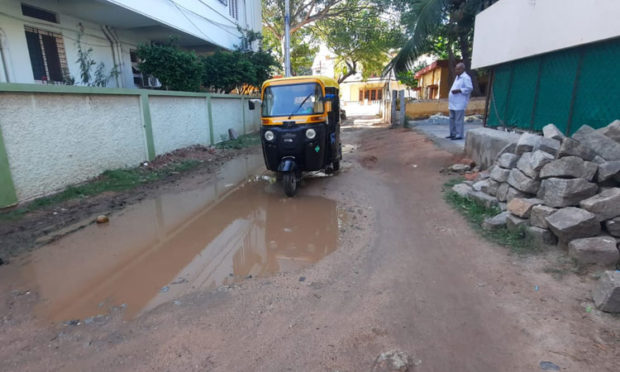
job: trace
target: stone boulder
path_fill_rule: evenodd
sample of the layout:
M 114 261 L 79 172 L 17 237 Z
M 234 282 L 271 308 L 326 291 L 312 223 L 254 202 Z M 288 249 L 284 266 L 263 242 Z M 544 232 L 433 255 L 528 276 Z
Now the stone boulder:
M 568 254 L 578 262 L 583 265 L 596 265 L 602 267 L 614 268 L 620 258 L 620 253 L 617 248 L 617 244 L 615 238 L 607 236 L 599 236 L 595 237 L 576 239 L 569 242 L 568 247 Z
M 544 201 L 544 204 L 553 207 L 563 207 L 577 205 L 582 200 L 590 197 L 597 193 L 598 189 L 597 185 L 589 182 L 581 178 L 571 179 L 553 178 L 543 179 L 537 196 Z
M 620 271 L 605 271 L 600 278 L 598 284 L 593 291 L 593 299 L 596 307 L 602 311 L 616 313 L 620 312 Z
M 595 215 L 583 209 L 572 207 L 559 209 L 559 210 L 545 218 L 550 230 L 561 240 L 565 242 L 580 238 L 596 236 L 600 233 L 601 227 Z
M 567 156 L 562 158 L 552 161 L 542 167 L 539 174 L 539 178 L 548 178 L 552 177 L 567 178 L 582 178 L 591 181 L 594 177 L 599 167 L 594 163 L 582 160 L 581 158 L 574 156 Z
M 540 182 L 525 175 L 524 173 L 517 169 L 511 169 L 507 182 L 513 187 L 518 190 L 524 193 L 535 194 L 538 190 L 540 186 Z
M 505 149 L 507 145 L 514 144 L 518 141 L 519 135 L 515 133 L 501 131 L 489 128 L 478 128 L 467 131 L 465 143 L 465 154 L 472 159 L 483 169 L 490 167 L 496 159 L 499 153 Z
M 605 227 L 608 233 L 613 236 L 616 237 L 620 237 L 620 217 L 616 217 L 609 220 L 605 221 Z
M 527 194 L 513 188 L 514 187 L 509 187 L 507 192 L 506 195 L 506 202 L 510 202 L 512 199 L 517 198 L 526 198 L 532 195 Z
M 517 142 L 515 152 L 517 155 L 521 155 L 527 152 L 531 152 L 539 146 L 542 137 L 532 133 L 524 132 L 519 138 Z
M 517 168 L 523 172 L 527 176 L 533 179 L 537 179 L 540 170 L 547 164 L 554 160 L 554 158 L 552 155 L 540 150 L 537 150 L 533 152 L 527 152 L 523 154 L 517 163 Z
M 502 183 L 507 181 L 510 171 L 509 169 L 505 169 L 499 166 L 494 166 L 491 171 L 490 174 L 490 178 L 498 182 Z
M 489 182 L 489 180 L 488 179 L 484 179 L 473 183 L 472 187 L 474 191 L 481 191 L 483 187 L 487 187 Z
M 602 183 L 612 179 L 620 183 L 620 161 L 607 161 L 598 165 L 597 182 Z
M 557 156 L 560 158 L 566 156 L 576 156 L 583 159 L 587 161 L 591 161 L 598 155 L 595 151 L 581 144 L 576 140 L 568 137 L 563 140 L 561 146 Z
M 541 245 L 556 245 L 558 241 L 556 236 L 549 230 L 534 226 L 525 226 L 525 232 L 526 236 L 530 238 L 534 244 Z
M 543 135 L 545 138 L 557 140 L 561 142 L 565 137 L 565 135 L 553 124 L 546 124 L 542 129 Z
M 520 218 L 511 214 L 507 217 L 506 222 L 506 226 L 509 231 L 514 232 L 519 232 L 525 229 L 527 225 L 528 220 L 526 219 Z
M 508 194 L 510 187 L 507 183 L 501 183 L 498 187 L 498 189 L 496 195 L 497 199 L 501 202 L 506 202 Z
M 548 215 L 549 216 L 557 211 L 557 209 L 543 205 L 536 205 L 531 208 L 530 214 L 530 224 L 533 226 L 545 229 L 547 229 L 548 225 L 545 219 Z
M 461 184 L 457 184 L 452 187 L 452 190 L 460 196 L 465 198 L 469 197 L 470 193 L 474 192 L 473 191 L 472 187 L 464 183 L 459 183 Z
M 600 193 L 593 196 L 580 202 L 580 207 L 596 215 L 599 221 L 607 220 L 615 217 L 620 216 L 620 188 L 610 188 L 602 191 Z
M 577 140 L 582 144 L 594 150 L 599 155 L 608 161 L 615 160 L 620 160 L 620 144 L 609 137 L 595 130 L 589 126 L 583 125 L 572 137 Z
M 556 156 L 559 152 L 561 145 L 561 141 L 554 139 L 542 137 L 539 145 L 538 149 L 542 151 L 550 154 L 554 156 Z
M 620 120 L 615 120 L 615 121 L 611 123 L 605 127 L 598 130 L 598 132 L 606 136 L 619 143 L 620 143 Z
M 510 153 L 503 153 L 498 159 L 497 164 L 501 167 L 505 169 L 511 169 L 515 167 L 519 159 L 519 158 L 516 154 Z
M 488 208 L 494 207 L 498 207 L 499 202 L 498 202 L 497 198 L 480 191 L 472 191 L 469 195 L 469 197 Z
M 510 214 L 509 212 L 502 212 L 493 217 L 486 218 L 482 224 L 483 229 L 492 230 L 499 229 L 506 226 L 507 220 L 507 219 Z
M 498 188 L 500 184 L 500 183 L 492 179 L 488 179 L 486 184 L 482 186 L 480 191 L 481 191 L 492 196 L 496 196 Z
M 518 217 L 523 218 L 530 218 L 530 213 L 533 207 L 542 204 L 542 200 L 533 198 L 528 199 L 520 198 L 513 198 L 507 205 L 507 210 L 512 214 Z

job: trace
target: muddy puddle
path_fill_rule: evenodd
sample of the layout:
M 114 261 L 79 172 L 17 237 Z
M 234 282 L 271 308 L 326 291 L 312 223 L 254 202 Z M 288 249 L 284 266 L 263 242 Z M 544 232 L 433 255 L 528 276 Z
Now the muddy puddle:
M 338 214 L 336 201 L 314 196 L 284 198 L 280 185 L 271 182 L 263 175 L 262 156 L 234 159 L 223 167 L 217 181 L 194 190 L 164 195 L 127 208 L 118 214 L 112 215 L 108 224 L 88 226 L 40 249 L 16 263 L 17 278 L 7 278 L 21 284 L 20 288 L 37 292 L 40 300 L 35 309 L 38 318 L 54 322 L 82 319 L 106 313 L 113 307 L 123 306 L 125 318 L 130 319 L 147 310 L 196 290 L 212 289 L 251 277 L 261 277 L 295 270 L 311 265 L 335 250 L 338 243 Z

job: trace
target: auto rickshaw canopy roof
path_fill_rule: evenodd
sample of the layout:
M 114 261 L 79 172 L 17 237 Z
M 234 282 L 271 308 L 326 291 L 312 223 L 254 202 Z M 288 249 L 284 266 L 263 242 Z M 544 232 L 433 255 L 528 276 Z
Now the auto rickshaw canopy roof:
M 321 83 L 325 87 L 330 87 L 334 88 L 339 89 L 339 85 L 337 81 L 331 78 L 324 76 L 296 76 L 294 77 L 278 78 L 266 80 L 263 84 L 262 88 L 273 85 L 282 85 L 302 83 Z

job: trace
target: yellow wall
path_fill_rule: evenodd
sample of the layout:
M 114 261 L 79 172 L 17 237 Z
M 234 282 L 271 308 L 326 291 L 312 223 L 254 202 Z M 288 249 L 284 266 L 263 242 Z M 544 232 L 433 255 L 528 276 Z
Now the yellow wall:
M 444 67 L 437 67 L 437 68 L 422 75 L 419 80 L 420 94 L 420 99 L 435 99 L 448 98 L 449 89 L 451 85 L 449 79 L 449 69 Z M 428 92 L 426 87 L 430 85 L 438 85 L 439 89 L 434 96 L 430 97 L 427 96 Z
M 440 100 L 417 101 L 407 103 L 406 112 L 407 117 L 414 118 L 418 118 L 427 117 L 439 113 L 447 115 L 449 114 L 448 103 L 448 99 L 442 99 Z M 485 97 L 480 97 L 478 98 L 472 98 L 469 103 L 466 110 L 466 115 L 480 114 L 484 114 L 485 104 Z

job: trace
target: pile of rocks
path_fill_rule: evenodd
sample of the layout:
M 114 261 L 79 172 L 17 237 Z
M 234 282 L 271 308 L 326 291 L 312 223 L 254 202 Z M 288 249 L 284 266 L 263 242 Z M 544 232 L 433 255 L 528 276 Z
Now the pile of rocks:
M 568 254 L 581 264 L 615 269 L 620 259 L 619 247 L 620 241 L 620 119 L 597 131 L 585 124 L 571 137 L 564 136 L 553 123 L 544 127 L 542 136 L 529 133 L 522 134 L 516 144 L 507 145 L 499 154 L 495 162 L 488 170 L 481 172 L 477 180 L 455 185 L 453 190 L 462 196 L 473 198 L 488 206 L 497 206 L 506 212 L 484 222 L 485 228 L 493 229 L 505 226 L 509 229 L 522 229 L 536 241 L 549 245 L 557 244 L 568 249 Z

